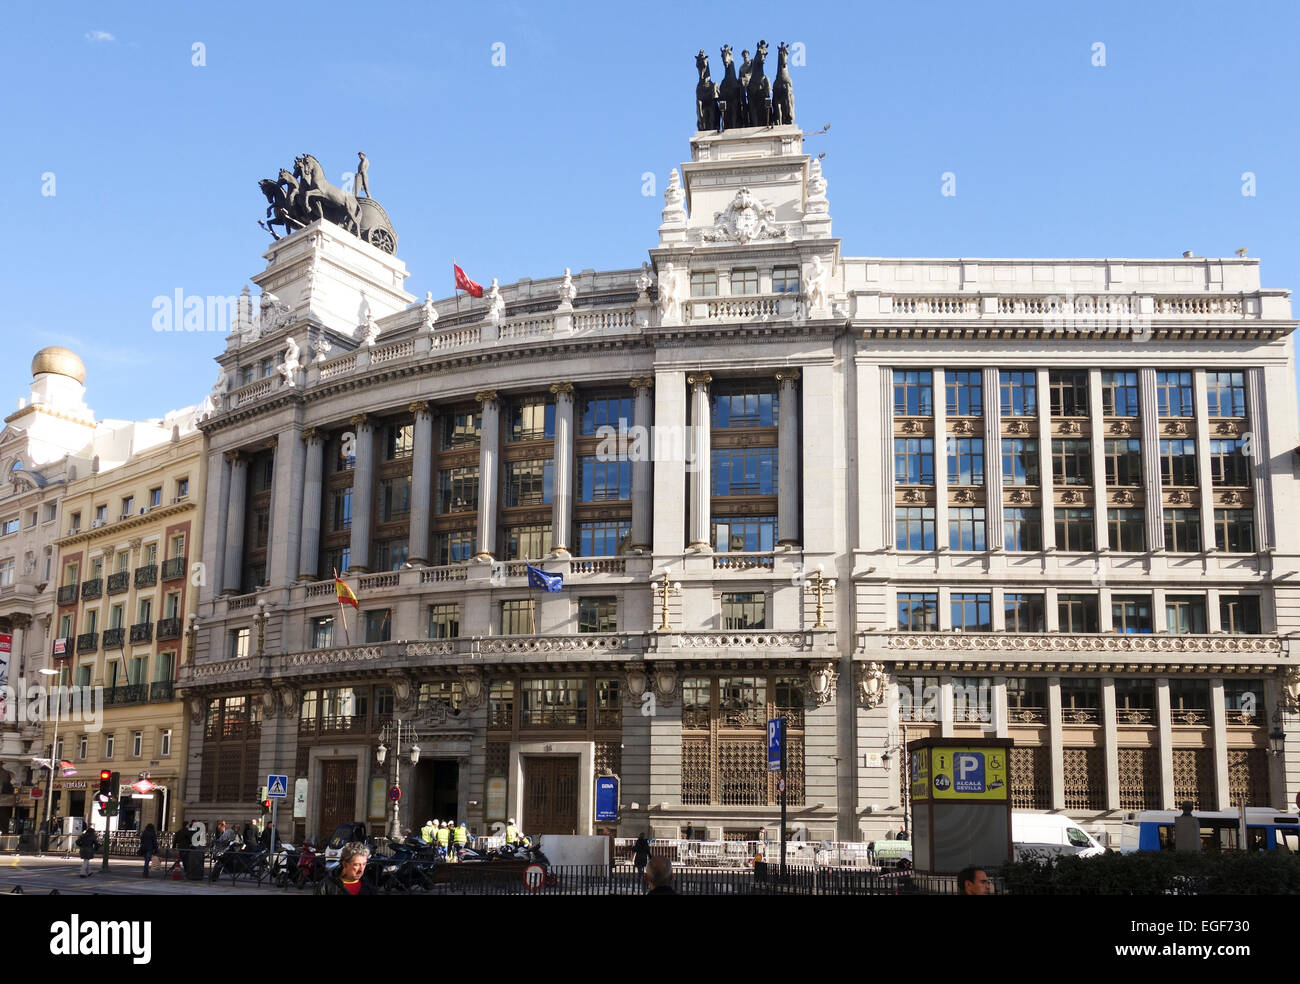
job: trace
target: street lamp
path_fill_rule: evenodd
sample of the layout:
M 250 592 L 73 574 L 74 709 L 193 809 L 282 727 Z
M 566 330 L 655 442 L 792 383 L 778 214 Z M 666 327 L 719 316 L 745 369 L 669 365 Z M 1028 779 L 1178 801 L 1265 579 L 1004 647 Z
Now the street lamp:
M 1272 715 L 1272 726 L 1268 735 L 1270 754 L 1275 757 L 1281 757 L 1285 751 L 1285 732 L 1283 728 L 1283 718 L 1282 707 L 1280 702 Z
M 58 734 L 59 720 L 61 713 L 61 696 L 56 687 L 55 722 L 53 738 L 49 753 L 49 769 L 47 777 L 45 813 L 42 835 L 42 851 L 48 850 L 50 833 L 50 824 L 52 804 L 52 785 L 56 764 L 55 757 L 58 746 Z M 48 677 L 60 677 L 60 671 L 52 668 L 41 668 L 38 672 Z
M 813 629 L 825 630 L 829 628 L 824 620 L 824 607 L 823 598 L 824 594 L 835 590 L 837 581 L 833 578 L 824 578 L 822 565 L 820 563 L 813 574 L 805 583 L 805 589 L 816 596 L 816 622 Z
M 376 761 L 382 767 L 390 758 L 388 744 L 392 744 L 391 767 L 391 787 L 400 794 L 400 770 L 402 750 L 404 742 L 410 742 L 409 760 L 412 766 L 416 765 L 420 758 L 421 750 L 417 743 L 421 738 L 414 728 L 406 725 L 398 718 L 392 722 L 386 723 L 381 730 L 380 741 L 376 751 Z M 399 815 L 399 800 L 390 793 L 389 800 L 389 841 L 397 844 L 402 839 Z
M 679 595 L 681 590 L 681 582 L 669 582 L 667 570 L 660 581 L 652 581 L 652 591 L 661 594 L 661 623 L 657 630 L 661 632 L 669 632 L 673 630 L 669 620 L 669 601 L 671 597 Z
M 254 616 L 257 627 L 258 638 L 257 655 L 260 659 L 264 654 L 265 628 L 269 616 L 267 603 L 265 599 L 259 599 L 257 603 L 258 611 Z

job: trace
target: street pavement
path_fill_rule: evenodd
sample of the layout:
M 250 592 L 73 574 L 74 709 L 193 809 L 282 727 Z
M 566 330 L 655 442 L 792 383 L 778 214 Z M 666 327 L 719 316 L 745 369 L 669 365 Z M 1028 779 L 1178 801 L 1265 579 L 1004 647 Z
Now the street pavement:
M 307 891 L 281 890 L 265 883 L 260 887 L 245 877 L 232 884 L 228 876 L 216 884 L 203 881 L 170 880 L 155 870 L 147 880 L 141 876 L 142 861 L 137 859 L 111 858 L 108 871 L 102 871 L 102 858 L 94 859 L 91 878 L 79 878 L 81 860 L 57 855 L 43 856 L 0 854 L 0 894 L 10 894 L 19 886 L 24 894 L 48 895 L 53 888 L 63 895 L 156 895 L 165 896 L 200 895 L 307 895 Z

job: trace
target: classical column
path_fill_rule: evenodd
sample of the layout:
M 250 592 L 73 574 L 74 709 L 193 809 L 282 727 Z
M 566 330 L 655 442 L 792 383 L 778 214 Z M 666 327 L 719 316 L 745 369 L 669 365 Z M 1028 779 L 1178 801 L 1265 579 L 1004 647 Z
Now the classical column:
M 310 427 L 302 430 L 301 437 L 306 445 L 306 458 L 304 472 L 302 512 L 302 527 L 299 562 L 299 580 L 315 579 L 319 574 L 319 546 L 320 536 L 324 438 L 316 428 Z
M 892 550 L 898 547 L 897 540 L 895 495 L 893 369 L 889 367 L 880 367 L 880 410 L 882 453 L 879 465 L 882 488 L 882 542 L 886 550 Z
M 1231 810 L 1234 806 L 1230 799 L 1229 788 L 1229 774 L 1227 740 L 1227 716 L 1224 681 L 1223 677 L 1215 677 L 1210 680 L 1210 704 L 1213 739 L 1213 754 L 1215 786 L 1216 794 L 1215 798 L 1218 810 Z M 1267 723 L 1267 710 L 1260 716 Z
M 1193 372 L 1196 431 L 1196 447 L 1199 496 L 1202 553 L 1216 550 L 1214 531 L 1214 491 L 1210 450 L 1211 437 L 1208 414 L 1207 378 L 1205 369 L 1198 369 Z M 1209 625 L 1209 631 L 1217 631 L 1218 625 Z M 1207 609 L 1218 607 L 1207 604 Z
M 229 488 L 231 468 L 226 455 L 219 451 L 211 451 L 207 457 L 205 487 L 206 491 L 202 523 L 206 534 L 203 538 L 201 562 L 205 565 L 207 575 L 200 587 L 200 602 L 205 603 L 211 602 L 215 596 L 222 594 L 225 586 L 224 562 L 227 539 L 226 526 L 228 516 Z
M 1156 719 L 1158 739 L 1158 750 L 1160 766 L 1161 793 L 1159 806 L 1164 809 L 1176 809 L 1180 806 L 1175 801 L 1175 787 L 1173 771 L 1171 698 L 1168 677 L 1159 677 L 1156 681 Z
M 225 552 L 223 571 L 223 593 L 238 594 L 242 591 L 242 565 L 244 541 L 248 456 L 241 452 L 236 451 L 225 454 L 230 472 L 226 527 Z
M 273 439 L 274 465 L 269 530 L 267 584 L 284 587 L 295 581 L 301 558 L 302 531 L 305 520 L 304 483 L 306 473 L 305 462 L 306 450 L 300 439 L 301 432 L 295 424 Z
M 474 395 L 481 408 L 478 529 L 479 550 L 474 557 L 481 560 L 492 560 L 495 552 L 498 487 L 499 441 L 499 397 L 495 390 L 483 390 Z
M 1062 704 L 1060 677 L 1053 676 L 1048 678 L 1048 704 L 1049 750 L 1051 785 L 1051 810 L 1065 810 L 1064 744 L 1063 739 Z
M 984 418 L 984 465 L 986 516 L 986 545 L 991 551 L 1004 549 L 1003 493 L 1000 445 L 1001 437 L 1000 410 L 1000 377 L 998 368 L 984 368 L 982 372 L 983 410 Z
M 12 635 L 8 677 L 11 687 L 16 679 L 22 679 L 25 673 L 25 633 L 31 622 L 31 616 L 21 613 L 16 613 L 10 616 L 11 631 Z
M 574 440 L 574 387 L 572 382 L 556 382 L 549 388 L 555 399 L 555 417 L 553 471 L 552 551 L 562 557 L 570 554 L 568 543 L 571 533 L 573 510 Z
M 710 549 L 711 495 L 711 412 L 709 386 L 712 380 L 711 374 L 706 371 L 688 374 L 687 381 L 691 388 L 691 451 L 689 548 Z
M 798 413 L 797 384 L 800 372 L 796 369 L 784 369 L 777 372 L 775 377 L 779 385 L 778 443 L 778 543 L 792 548 L 800 543 L 799 474 L 800 440 Z
M 1163 509 L 1159 426 L 1155 368 L 1141 368 L 1139 372 L 1139 402 L 1141 426 L 1145 500 L 1144 512 L 1147 532 L 1147 551 L 1164 550 Z
M 1273 548 L 1277 541 L 1272 524 L 1270 463 L 1271 459 L 1268 435 L 1267 404 L 1265 397 L 1265 371 L 1261 368 L 1250 368 L 1245 371 L 1247 406 L 1247 426 L 1252 439 L 1247 447 L 1250 453 L 1248 458 L 1254 495 L 1255 545 L 1256 552 L 1263 552 Z M 1205 535 L 1211 545 L 1216 542 L 1212 527 Z
M 629 450 L 636 448 L 637 452 L 632 463 L 632 508 L 631 545 L 633 549 L 649 550 L 651 546 L 652 529 L 651 524 L 653 495 L 652 488 L 651 458 L 653 453 L 653 442 L 651 438 L 653 376 L 633 377 L 629 382 L 634 394 L 633 420 L 634 436 L 629 437 Z
M 948 442 L 945 376 L 943 369 L 937 368 L 932 371 L 932 404 L 934 429 L 935 527 L 935 545 L 938 552 L 949 551 L 951 543 L 948 526 Z
M 349 572 L 365 573 L 370 569 L 370 539 L 372 520 L 372 500 L 374 456 L 373 424 L 365 413 L 351 417 L 350 422 L 354 434 L 355 462 L 354 461 Z
M 429 401 L 411 402 L 408 409 L 414 415 L 414 424 L 408 557 L 408 562 L 413 565 L 426 565 L 429 560 L 433 451 L 433 419 Z
M 1046 369 L 1037 369 L 1035 375 L 1038 425 L 1039 477 L 1043 526 L 1043 550 L 1053 550 L 1059 547 L 1055 540 L 1055 500 L 1051 450 L 1052 446 L 1052 421 L 1050 409 L 1050 372 Z M 1103 520 L 1096 523 L 1097 549 L 1105 548 L 1104 495 L 1099 492 L 1094 512 L 1100 509 Z
M 1120 781 L 1118 755 L 1118 731 L 1116 690 L 1114 677 L 1103 677 L 1101 681 L 1101 722 L 1103 730 L 1105 774 L 1106 808 L 1111 811 L 1120 810 Z
M 1094 519 L 1097 534 L 1104 530 L 1108 535 L 1106 473 L 1103 393 L 1101 369 L 1090 369 L 1089 375 L 1090 443 L 1091 452 Z M 1097 540 L 1099 548 L 1106 541 Z

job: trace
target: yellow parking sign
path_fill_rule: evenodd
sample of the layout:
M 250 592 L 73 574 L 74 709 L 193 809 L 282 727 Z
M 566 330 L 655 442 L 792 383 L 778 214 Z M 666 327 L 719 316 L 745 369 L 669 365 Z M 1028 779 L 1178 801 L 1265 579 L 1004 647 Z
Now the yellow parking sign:
M 939 746 L 927 750 L 931 758 L 930 767 L 929 796 L 935 799 L 1002 802 L 1009 798 L 1007 755 L 1005 749 L 987 747 Z

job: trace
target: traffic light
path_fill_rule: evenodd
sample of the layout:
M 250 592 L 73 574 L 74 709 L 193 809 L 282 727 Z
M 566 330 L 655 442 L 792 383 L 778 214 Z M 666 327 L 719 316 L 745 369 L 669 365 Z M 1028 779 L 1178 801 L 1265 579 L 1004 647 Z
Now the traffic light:
M 262 810 L 266 812 L 270 810 L 271 804 L 267 786 L 264 785 L 259 787 L 259 802 Z
M 97 798 L 102 801 L 106 801 L 112 794 L 110 785 L 114 778 L 115 774 L 108 770 L 102 770 L 99 774 L 99 786 Z
M 110 798 L 115 800 L 119 798 L 120 782 L 120 773 L 115 771 L 110 773 L 108 794 Z

